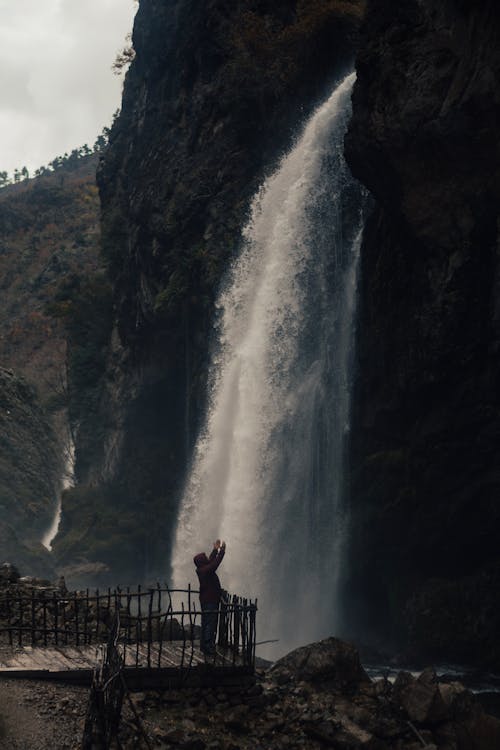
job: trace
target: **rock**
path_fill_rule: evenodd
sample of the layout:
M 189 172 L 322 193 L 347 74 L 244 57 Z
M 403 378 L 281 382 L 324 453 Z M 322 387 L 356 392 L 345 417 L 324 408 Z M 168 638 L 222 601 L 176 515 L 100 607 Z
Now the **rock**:
M 462 714 L 467 711 L 466 704 L 469 698 L 474 701 L 473 697 L 461 683 L 456 682 L 439 684 L 439 690 L 444 703 L 451 718 L 453 718 L 458 714 Z
M 246 691 L 246 695 L 249 696 L 258 696 L 262 694 L 263 690 L 262 686 L 259 684 L 255 684 L 250 688 Z
M 0 584 L 9 583 L 14 583 L 19 580 L 20 576 L 19 572 L 16 566 L 10 563 L 6 562 L 0 566 Z
M 189 739 L 184 742 L 180 745 L 181 750 L 205 750 L 207 744 L 200 738 L 192 738 L 194 739 Z
M 298 648 L 279 660 L 271 669 L 270 673 L 280 685 L 292 679 L 316 683 L 328 683 L 333 686 L 344 689 L 352 689 L 370 680 L 360 663 L 358 651 L 352 645 L 336 638 L 332 637 L 322 641 Z
M 146 694 L 142 692 L 131 693 L 131 700 L 135 707 L 143 707 L 146 703 Z
M 373 735 L 369 732 L 359 726 L 353 721 L 346 717 L 340 717 L 340 723 L 341 727 L 335 736 L 335 741 L 336 745 L 340 750 L 344 748 L 348 750 L 352 748 L 359 748 L 372 749 L 377 744 Z
M 457 731 L 459 738 L 459 750 L 499 750 L 500 746 L 500 721 L 496 718 L 488 715 L 479 710 L 468 720 L 464 722 L 460 722 Z M 464 727 L 466 731 L 464 734 L 460 725 Z M 464 743 L 466 736 L 469 744 Z M 470 744 L 471 738 L 473 745 Z
M 229 731 L 238 734 L 246 734 L 250 732 L 250 727 L 246 723 L 239 719 L 231 718 L 227 718 L 224 723 L 225 728 Z
M 353 94 L 353 112 L 345 142 L 347 159 L 354 174 L 370 189 L 375 207 L 367 222 L 361 252 L 361 285 L 357 326 L 357 366 L 350 435 L 351 504 L 349 600 L 357 603 L 351 622 L 382 641 L 389 632 L 415 656 L 500 667 L 500 566 L 497 501 L 500 491 L 500 413 L 498 409 L 498 384 L 500 377 L 500 260 L 497 229 L 500 185 L 498 72 L 500 68 L 500 16 L 496 0 L 438 2 L 434 0 L 407 0 L 401 3 L 369 0 L 357 62 L 357 79 Z
M 435 724 L 444 721 L 449 717 L 449 713 L 441 695 L 441 693 L 437 684 L 414 680 L 398 690 L 398 696 L 401 705 L 406 712 L 410 720 L 419 724 Z
M 180 727 L 175 727 L 164 732 L 162 739 L 168 743 L 177 745 L 182 743 L 186 741 L 186 733 Z

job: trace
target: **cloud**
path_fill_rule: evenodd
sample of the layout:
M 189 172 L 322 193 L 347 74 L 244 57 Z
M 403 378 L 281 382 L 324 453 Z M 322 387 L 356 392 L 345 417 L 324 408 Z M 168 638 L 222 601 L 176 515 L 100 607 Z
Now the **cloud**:
M 56 156 L 86 143 L 92 144 L 102 128 L 110 123 L 114 111 L 120 106 L 122 80 L 113 75 L 111 67 L 117 53 L 124 45 L 125 36 L 131 29 L 136 6 L 133 0 L 17 0 L 0 0 L 2 23 L 0 30 L 0 169 L 12 173 L 14 168 L 26 165 L 30 170 L 47 163 Z

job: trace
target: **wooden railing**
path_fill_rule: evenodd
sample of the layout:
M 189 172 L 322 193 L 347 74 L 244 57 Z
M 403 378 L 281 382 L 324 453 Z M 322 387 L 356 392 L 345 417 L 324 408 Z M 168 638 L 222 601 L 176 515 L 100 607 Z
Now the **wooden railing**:
M 198 644 L 201 628 L 201 608 L 198 602 L 198 591 L 190 588 L 174 589 L 158 584 L 154 587 L 121 588 L 67 593 L 59 590 L 38 588 L 3 592 L 0 596 L 0 638 L 13 646 L 64 646 L 69 645 L 80 646 L 107 642 L 115 615 L 119 614 L 119 630 L 116 641 L 122 649 L 124 657 L 128 653 L 127 663 L 134 661 L 136 666 L 160 666 L 166 642 L 175 643 L 182 647 L 181 666 L 186 666 Z M 257 602 L 224 593 L 219 609 L 217 647 L 226 653 L 226 660 L 234 665 L 254 666 L 255 658 Z M 130 657 L 135 647 L 135 659 Z

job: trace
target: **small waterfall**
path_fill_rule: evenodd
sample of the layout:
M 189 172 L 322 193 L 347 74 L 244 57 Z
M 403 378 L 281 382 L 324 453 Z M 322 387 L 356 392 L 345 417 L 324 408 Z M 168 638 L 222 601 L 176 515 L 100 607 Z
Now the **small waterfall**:
M 48 551 L 52 551 L 52 543 L 58 532 L 61 518 L 62 508 L 62 492 L 72 486 L 74 481 L 74 458 L 75 448 L 72 440 L 70 438 L 68 447 L 65 450 L 65 457 L 64 469 L 61 481 L 61 488 L 59 492 L 57 502 L 55 514 L 49 529 L 45 533 L 42 539 L 41 543 Z
M 254 198 L 249 222 L 243 231 L 242 252 L 231 268 L 219 298 L 215 341 L 212 352 L 208 408 L 205 426 L 198 439 L 181 506 L 172 563 L 175 584 L 197 583 L 191 556 L 204 549 L 208 552 L 214 539 L 225 539 L 229 547 L 220 574 L 224 587 L 239 594 L 259 598 L 259 640 L 279 639 L 278 648 L 263 650 L 261 655 L 276 656 L 295 646 L 334 633 L 339 624 L 338 594 L 347 519 L 342 499 L 344 446 L 349 424 L 351 358 L 358 258 L 361 234 L 363 198 L 361 187 L 352 179 L 343 157 L 343 139 L 350 114 L 350 96 L 355 74 L 349 75 L 309 120 L 299 140 Z

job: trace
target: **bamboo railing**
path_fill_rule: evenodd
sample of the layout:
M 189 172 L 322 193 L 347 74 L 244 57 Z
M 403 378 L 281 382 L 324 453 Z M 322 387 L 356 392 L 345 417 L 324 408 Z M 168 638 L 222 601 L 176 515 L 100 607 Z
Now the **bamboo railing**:
M 116 614 L 120 615 L 117 643 L 129 665 L 152 667 L 160 666 L 167 643 L 182 647 L 181 667 L 190 666 L 200 636 L 202 612 L 198 600 L 198 592 L 189 586 L 185 589 L 173 589 L 158 583 L 153 587 L 120 588 L 67 593 L 56 589 L 37 588 L 5 591 L 0 594 L 0 639 L 12 646 L 83 646 L 107 642 Z M 217 644 L 219 651 L 226 653 L 225 662 L 254 668 L 255 660 L 257 602 L 224 593 L 219 607 Z

